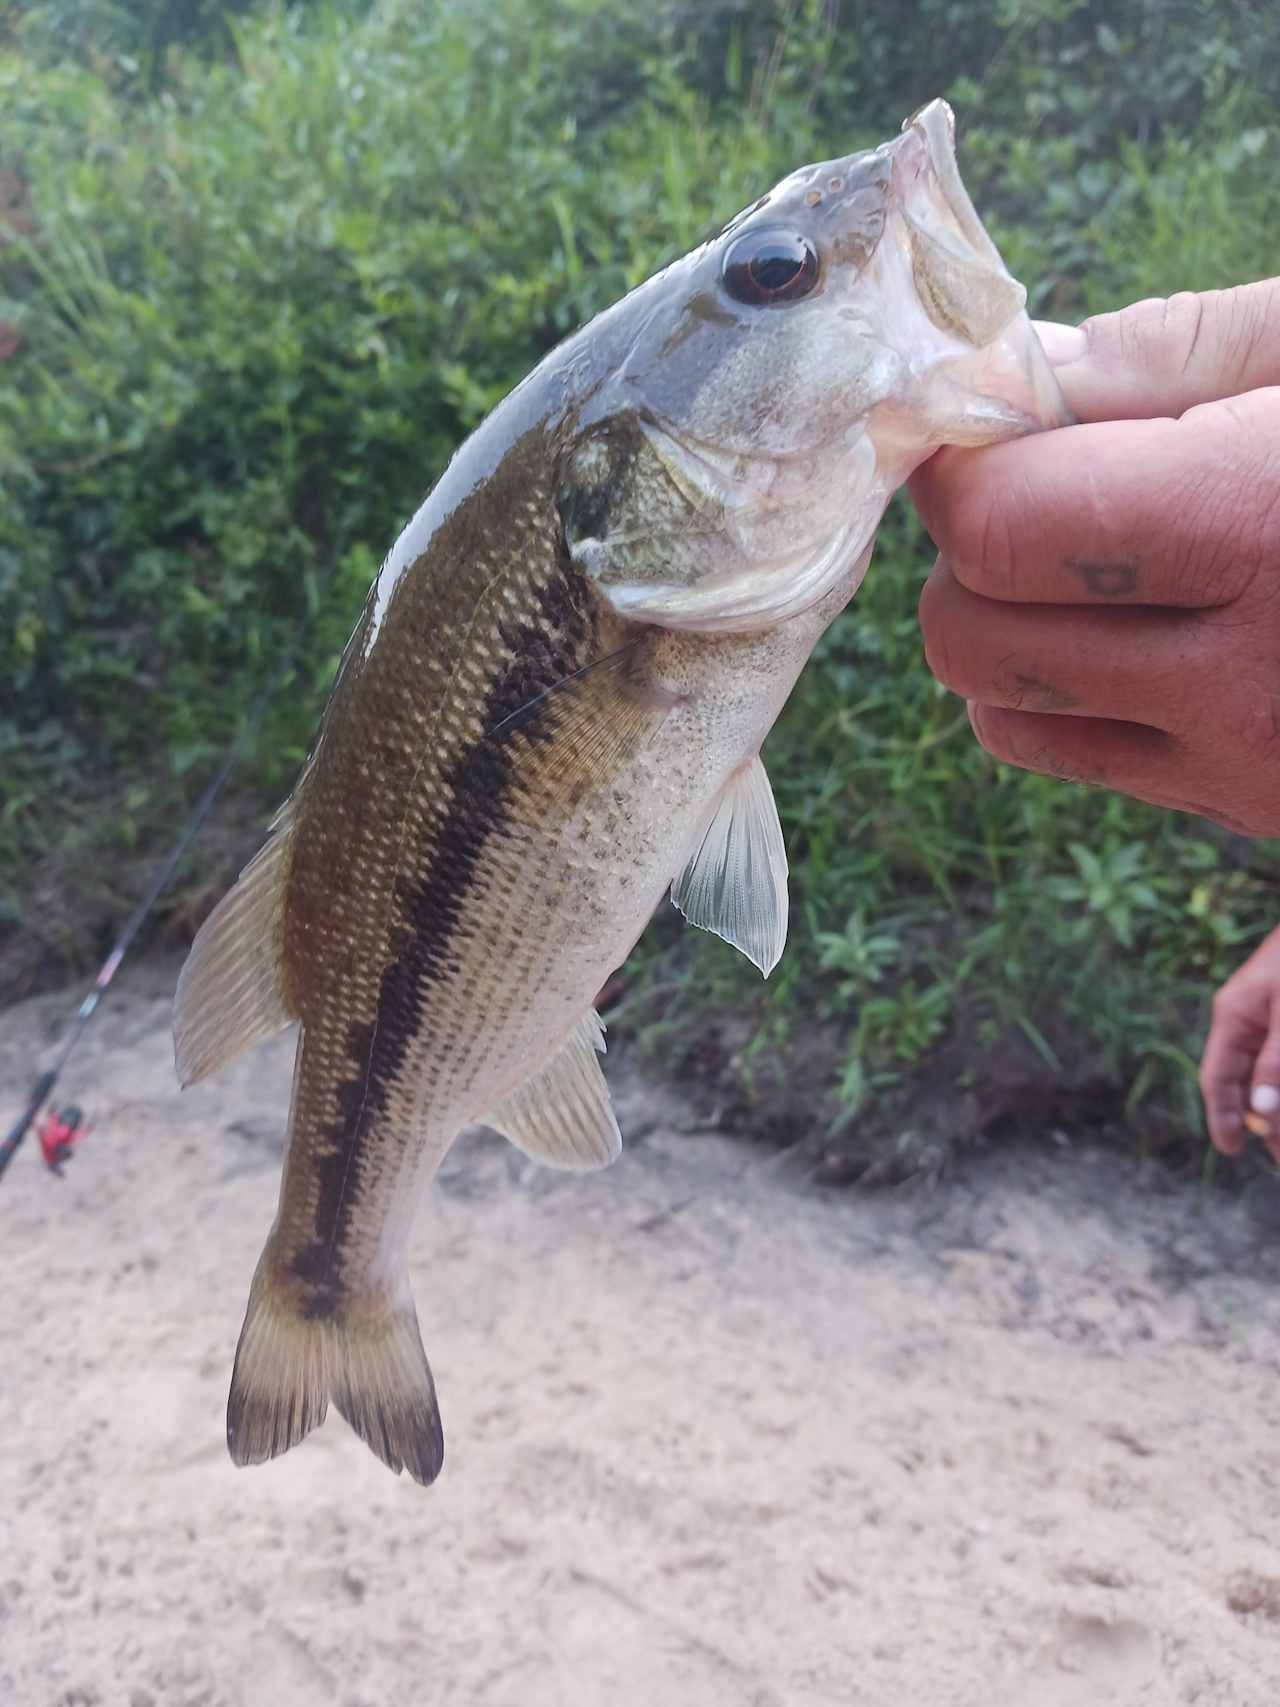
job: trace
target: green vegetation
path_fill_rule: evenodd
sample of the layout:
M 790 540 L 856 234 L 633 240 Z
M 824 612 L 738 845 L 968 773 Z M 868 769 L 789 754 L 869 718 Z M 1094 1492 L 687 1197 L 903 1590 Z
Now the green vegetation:
M 0 2 L 0 392 L 0 973 L 19 986 L 34 965 L 83 963 L 124 908 L 277 659 L 296 645 L 296 666 L 245 769 L 241 808 L 259 812 L 286 789 L 308 743 L 335 661 L 378 560 L 464 434 L 555 341 L 802 160 L 879 140 L 935 92 L 958 105 L 965 178 L 1039 310 L 1069 318 L 1145 295 L 1266 275 L 1280 206 L 1280 13 L 1250 0 L 1140 0 L 1121 10 L 1079 0 L 919 0 L 909 16 L 888 1 L 714 0 L 641 9 L 616 0 L 387 0 L 371 6 L 210 6 L 203 0 Z M 1196 823 L 992 765 L 924 668 L 913 609 L 931 551 L 911 512 L 896 506 L 858 603 L 827 639 L 769 745 L 793 866 L 793 941 L 773 984 L 761 991 L 718 943 L 663 931 L 644 953 L 623 1022 L 694 1051 L 722 1011 L 739 1015 L 723 1034 L 752 1037 L 735 1073 L 758 1090 L 820 1033 L 807 1096 L 832 1131 L 863 1133 L 872 1108 L 900 1127 L 918 1076 L 974 1086 L 1013 1038 L 1048 1077 L 1195 1129 L 1192 1069 L 1207 993 L 1278 908 L 1271 854 Z M 226 842 L 212 840 L 190 888 L 225 878 Z

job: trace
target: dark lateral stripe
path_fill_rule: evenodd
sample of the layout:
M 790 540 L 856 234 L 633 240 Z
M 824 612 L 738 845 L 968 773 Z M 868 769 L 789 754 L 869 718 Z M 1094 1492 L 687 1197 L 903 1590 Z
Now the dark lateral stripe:
M 553 740 L 558 725 L 560 696 L 551 690 L 589 662 L 594 628 L 589 592 L 565 552 L 552 580 L 535 589 L 540 617 L 523 626 L 499 625 L 499 638 L 512 657 L 509 665 L 494 681 L 484 701 L 480 726 L 494 733 L 467 749 L 440 779 L 441 792 L 452 801 L 440 824 L 430 865 L 422 881 L 397 893 L 398 912 L 407 929 L 405 944 L 382 976 L 375 1027 L 354 1025 L 349 1040 L 349 1057 L 366 1065 L 338 1088 L 339 1118 L 328 1135 L 331 1146 L 317 1163 L 318 1198 L 314 1239 L 293 1259 L 292 1271 L 313 1289 L 309 1314 L 334 1314 L 342 1302 L 331 1259 L 344 1248 L 360 1198 L 368 1137 L 404 1064 L 411 1044 L 421 1026 L 433 987 L 447 981 L 455 938 L 469 902 L 475 869 L 491 837 L 504 833 L 518 782 L 518 754 L 529 741 L 541 745 Z

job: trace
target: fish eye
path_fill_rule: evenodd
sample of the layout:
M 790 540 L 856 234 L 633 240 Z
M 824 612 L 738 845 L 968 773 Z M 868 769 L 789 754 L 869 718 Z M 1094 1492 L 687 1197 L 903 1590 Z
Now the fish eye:
M 811 291 L 818 279 L 818 258 L 813 246 L 800 234 L 786 229 L 772 228 L 745 233 L 731 244 L 724 258 L 722 269 L 723 283 L 730 296 L 742 303 L 753 306 L 789 303 L 805 296 Z

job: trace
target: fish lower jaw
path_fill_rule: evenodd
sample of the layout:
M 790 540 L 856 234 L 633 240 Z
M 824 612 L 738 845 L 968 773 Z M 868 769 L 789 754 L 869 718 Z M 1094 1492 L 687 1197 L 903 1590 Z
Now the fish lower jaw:
M 845 599 L 857 590 L 883 506 L 882 498 L 869 521 L 863 507 L 833 538 L 807 552 L 764 562 L 757 560 L 690 586 L 659 582 L 620 582 L 607 587 L 608 601 L 620 616 L 672 629 L 712 636 L 763 632 L 800 617 L 822 605 L 843 582 L 850 581 Z

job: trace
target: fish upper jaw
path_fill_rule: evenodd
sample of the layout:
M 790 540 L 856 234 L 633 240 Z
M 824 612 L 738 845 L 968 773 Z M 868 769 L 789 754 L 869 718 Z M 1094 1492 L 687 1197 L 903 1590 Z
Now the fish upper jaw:
M 938 98 L 904 121 L 901 134 L 874 152 L 887 171 L 883 232 L 860 272 L 856 302 L 845 309 L 854 336 L 879 349 L 878 359 L 865 365 L 877 381 L 864 400 L 865 416 L 876 445 L 898 453 L 885 456 L 884 475 L 896 486 L 940 443 L 976 445 L 1071 423 L 1071 414 L 1026 312 L 1026 289 L 1010 274 L 997 247 L 975 209 L 960 174 L 955 152 L 955 117 L 948 103 Z M 910 419 L 915 448 L 905 458 L 906 442 L 888 423 Z
M 1027 316 L 1025 288 L 1011 277 L 964 189 L 955 160 L 953 114 L 945 102 L 935 100 L 905 123 L 902 135 L 882 147 L 892 167 L 892 191 L 884 235 L 863 276 L 868 300 L 880 304 L 882 318 L 874 330 L 904 356 L 899 383 L 868 410 L 867 425 L 879 457 L 882 476 L 892 491 L 941 444 L 977 446 L 1069 423 L 1071 418 L 1052 370 Z

